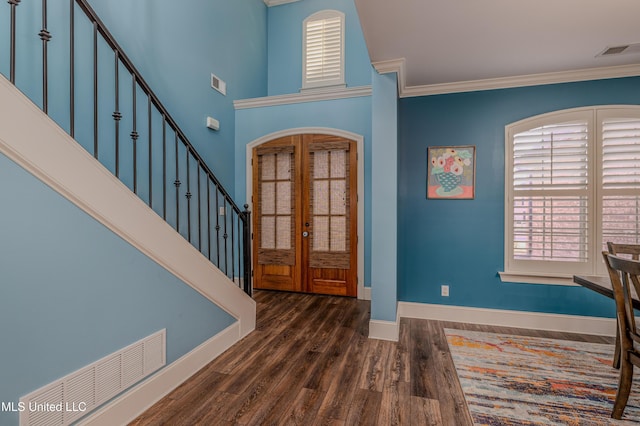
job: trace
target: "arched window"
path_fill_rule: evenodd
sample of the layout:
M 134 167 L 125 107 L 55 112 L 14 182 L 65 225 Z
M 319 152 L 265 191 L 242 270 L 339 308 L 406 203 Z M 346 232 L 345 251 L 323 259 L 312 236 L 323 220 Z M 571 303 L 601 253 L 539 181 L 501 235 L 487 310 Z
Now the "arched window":
M 559 111 L 531 118 L 506 126 L 505 137 L 505 274 L 511 276 L 505 281 L 540 282 L 552 282 L 556 279 L 569 278 L 575 274 L 605 275 L 606 271 L 602 260 L 601 251 L 606 250 L 606 241 L 630 244 L 640 244 L 640 106 L 610 106 Z M 531 279 L 537 276 L 542 280 Z
M 325 10 L 313 14 L 303 21 L 303 89 L 331 86 L 344 86 L 344 13 L 333 10 Z

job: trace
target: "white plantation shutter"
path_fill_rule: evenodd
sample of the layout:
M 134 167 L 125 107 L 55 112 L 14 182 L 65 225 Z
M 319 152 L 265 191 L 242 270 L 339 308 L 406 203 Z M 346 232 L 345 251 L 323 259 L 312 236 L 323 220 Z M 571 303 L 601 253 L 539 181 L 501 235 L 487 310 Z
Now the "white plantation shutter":
M 513 167 L 512 171 L 513 197 L 513 226 L 512 241 L 514 258 L 518 259 L 585 262 L 588 256 L 588 168 L 589 164 L 588 147 L 588 122 L 573 122 L 547 125 L 516 134 L 513 138 Z
M 640 244 L 640 106 L 606 106 L 593 108 L 579 108 L 546 114 L 528 119 L 506 126 L 505 167 L 505 271 L 500 275 L 514 281 L 559 283 L 575 274 L 606 275 L 606 270 L 601 254 L 609 241 L 626 244 Z
M 603 120 L 602 126 L 602 241 L 604 250 L 607 241 L 629 244 L 640 244 L 640 118 L 608 118 Z
M 337 11 L 323 11 L 312 15 L 304 21 L 303 70 L 303 88 L 308 88 L 344 84 L 344 14 Z

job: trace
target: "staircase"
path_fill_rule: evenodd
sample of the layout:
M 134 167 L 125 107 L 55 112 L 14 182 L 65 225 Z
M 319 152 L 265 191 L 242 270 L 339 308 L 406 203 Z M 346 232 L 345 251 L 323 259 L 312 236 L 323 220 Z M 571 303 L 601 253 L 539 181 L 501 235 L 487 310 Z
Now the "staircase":
M 217 268 L 216 276 L 225 277 L 229 285 L 234 285 L 251 295 L 250 214 L 246 206 L 239 208 L 134 66 L 86 0 L 69 0 L 64 23 L 69 27 L 55 35 L 48 28 L 51 23 L 46 0 L 41 3 L 10 0 L 1 6 L 0 47 L 0 70 L 9 80 L 1 79 L 3 107 L 11 111 L 17 109 L 7 103 L 10 96 L 19 103 L 24 101 L 7 87 L 9 82 L 25 93 L 41 111 L 56 121 L 58 134 L 63 129 L 75 141 L 76 148 L 60 145 L 67 154 L 52 150 L 50 143 L 45 146 L 41 135 L 24 136 L 37 127 L 27 121 L 10 136 L 12 123 L 4 123 L 0 143 L 0 150 L 41 178 L 50 180 L 49 184 L 117 233 L 228 311 L 233 311 L 225 297 L 216 297 L 199 278 L 196 285 L 184 266 L 193 262 L 185 259 L 184 253 L 195 249 Z M 114 199 L 108 200 L 110 192 L 128 207 L 125 212 L 111 212 Z M 119 219 L 132 216 L 134 211 L 141 211 L 145 219 L 132 226 Z M 167 247 L 167 240 L 158 240 L 158 232 L 172 239 L 180 235 L 183 241 Z M 126 188 L 138 197 L 135 203 L 117 192 Z M 159 218 L 164 222 L 164 231 L 148 229 Z M 112 52 L 110 63 L 103 61 L 105 45 Z M 61 67 L 60 52 L 62 44 L 67 63 Z M 23 64 L 37 57 L 37 67 L 27 67 Z M 114 188 L 87 187 L 89 182 L 106 185 Z M 51 53 L 51 41 L 56 39 L 55 55 Z M 22 12 L 29 14 L 30 20 L 19 19 Z M 19 28 L 41 22 L 39 28 Z M 165 235 L 167 226 L 173 229 L 171 238 Z M 103 176 L 105 171 L 112 173 L 111 182 Z M 94 166 L 88 165 L 86 157 L 93 157 Z M 51 162 L 57 158 L 65 158 L 62 163 Z M 77 152 L 80 145 L 87 153 Z M 77 157 L 78 162 L 71 162 L 70 157 Z M 103 88 L 113 87 L 109 94 Z M 103 200 L 93 199 L 99 193 Z M 37 13 L 41 19 L 33 19 Z M 48 126 L 44 123 L 41 132 Z

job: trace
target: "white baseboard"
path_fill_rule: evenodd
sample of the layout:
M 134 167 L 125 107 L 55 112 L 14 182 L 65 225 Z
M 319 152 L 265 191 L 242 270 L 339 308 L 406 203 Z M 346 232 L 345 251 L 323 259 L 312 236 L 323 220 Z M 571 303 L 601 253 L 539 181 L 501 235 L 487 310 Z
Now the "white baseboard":
M 362 300 L 366 300 L 370 301 L 371 299 L 371 287 L 362 287 L 362 291 L 361 295 L 359 292 L 359 296 L 358 298 Z
M 378 320 L 370 320 L 369 325 L 369 338 L 374 339 L 393 341 L 398 341 L 399 337 L 399 322 L 388 321 Z
M 126 392 L 78 423 L 79 425 L 102 426 L 110 426 L 118 424 L 128 424 L 162 398 L 242 338 L 239 323 L 236 322 L 158 372 L 154 375 Z
M 396 321 L 374 320 L 369 320 L 369 338 L 382 340 L 395 341 L 399 341 L 400 310 L 396 307 Z
M 490 309 L 406 302 L 398 302 L 398 315 L 402 317 L 478 324 L 553 331 L 609 336 L 615 336 L 616 322 L 614 318 L 605 318 L 543 313 L 505 310 Z

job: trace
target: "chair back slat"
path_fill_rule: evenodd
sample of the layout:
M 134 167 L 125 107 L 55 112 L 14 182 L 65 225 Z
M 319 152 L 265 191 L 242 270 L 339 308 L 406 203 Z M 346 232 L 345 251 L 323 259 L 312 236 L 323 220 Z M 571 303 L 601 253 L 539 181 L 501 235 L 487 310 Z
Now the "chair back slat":
M 611 242 L 607 242 L 608 252 L 614 255 L 623 257 L 627 256 L 634 260 L 640 260 L 640 244 L 620 244 Z

